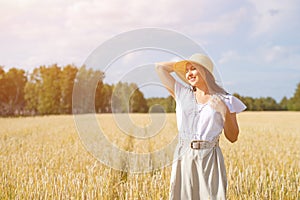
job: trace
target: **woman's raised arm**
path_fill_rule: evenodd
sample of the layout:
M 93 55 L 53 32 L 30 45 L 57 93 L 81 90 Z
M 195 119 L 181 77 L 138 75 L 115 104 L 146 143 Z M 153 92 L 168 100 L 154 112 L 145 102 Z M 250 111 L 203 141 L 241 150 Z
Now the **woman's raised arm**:
M 173 77 L 170 73 L 174 71 L 173 68 L 173 66 L 175 62 L 160 62 L 155 64 L 155 69 L 161 81 L 165 87 L 170 93 L 173 97 L 174 98 L 175 98 L 174 87 L 175 83 L 175 79 Z

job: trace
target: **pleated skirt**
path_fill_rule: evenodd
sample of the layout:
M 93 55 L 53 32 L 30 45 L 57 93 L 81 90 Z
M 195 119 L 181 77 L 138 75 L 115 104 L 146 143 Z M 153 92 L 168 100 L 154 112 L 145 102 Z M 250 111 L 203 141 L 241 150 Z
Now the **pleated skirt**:
M 195 150 L 186 145 L 178 144 L 174 156 L 174 161 L 172 165 L 172 168 L 170 184 L 170 195 L 169 200 L 176 200 L 221 200 L 226 199 L 226 195 L 227 181 L 226 172 L 223 155 L 221 150 L 218 144 L 215 146 L 210 148 Z

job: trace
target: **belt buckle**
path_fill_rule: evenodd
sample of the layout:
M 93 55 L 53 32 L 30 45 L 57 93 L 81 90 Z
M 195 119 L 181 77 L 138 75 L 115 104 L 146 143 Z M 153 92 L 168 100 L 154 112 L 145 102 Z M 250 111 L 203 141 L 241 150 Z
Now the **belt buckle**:
M 201 141 L 203 140 L 193 140 L 191 143 L 191 148 L 193 149 L 197 149 L 197 150 L 201 149 Z M 195 142 L 197 145 L 198 143 L 197 147 L 194 147 Z

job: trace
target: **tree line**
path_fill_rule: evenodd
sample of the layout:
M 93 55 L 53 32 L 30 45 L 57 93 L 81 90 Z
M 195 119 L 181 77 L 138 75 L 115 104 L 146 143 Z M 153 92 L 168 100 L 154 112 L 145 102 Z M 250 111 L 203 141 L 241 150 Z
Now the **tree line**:
M 86 101 L 92 97 L 94 101 L 86 102 L 86 104 L 93 104 L 93 111 L 97 113 L 105 113 L 118 112 L 120 113 L 133 112 L 145 113 L 150 112 L 175 112 L 175 100 L 170 95 L 166 98 L 145 98 L 143 94 L 135 83 L 124 83 L 120 82 L 116 84 L 105 84 L 103 81 L 105 74 L 99 70 L 87 69 L 83 66 L 79 68 L 74 65 L 59 66 L 56 64 L 48 66 L 41 66 L 35 69 L 30 73 L 26 72 L 22 69 L 12 68 L 7 71 L 4 70 L 4 67 L 0 66 L 0 115 L 5 116 L 61 114 L 69 114 L 73 113 L 72 106 L 73 85 L 80 80 L 88 80 L 97 78 L 97 85 L 94 94 L 87 93 L 84 87 L 90 87 L 83 85 L 81 91 L 82 101 Z M 299 83 L 293 96 L 289 98 L 284 97 L 278 104 L 272 97 L 263 97 L 259 98 L 245 97 L 235 94 L 233 94 L 239 98 L 246 104 L 247 110 L 254 111 L 264 111 L 287 110 L 300 111 L 300 83 Z

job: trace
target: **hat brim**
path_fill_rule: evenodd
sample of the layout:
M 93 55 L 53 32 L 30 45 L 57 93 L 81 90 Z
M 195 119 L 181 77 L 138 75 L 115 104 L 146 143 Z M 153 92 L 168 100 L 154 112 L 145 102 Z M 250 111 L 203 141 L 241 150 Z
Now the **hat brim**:
M 185 75 L 186 73 L 186 64 L 190 61 L 186 60 L 181 60 L 183 61 L 176 62 L 174 65 L 174 71 L 177 76 L 183 81 L 188 84 L 189 84 L 187 80 Z
M 189 60 L 181 60 L 183 61 L 179 61 L 174 64 L 174 71 L 179 78 L 183 81 L 188 84 L 190 84 L 186 78 L 186 64 L 191 63 L 192 65 L 193 63 L 196 68 L 200 67 L 208 71 L 207 69 L 200 64 L 196 62 Z

